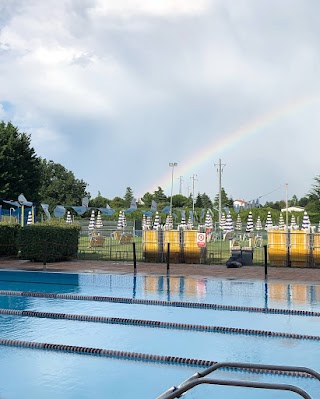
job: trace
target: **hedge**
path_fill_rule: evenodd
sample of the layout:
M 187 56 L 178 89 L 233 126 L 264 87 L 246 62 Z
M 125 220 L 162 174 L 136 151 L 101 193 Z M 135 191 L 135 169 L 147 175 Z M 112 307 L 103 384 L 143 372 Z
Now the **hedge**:
M 18 251 L 17 241 L 17 237 L 20 226 L 19 224 L 9 224 L 6 222 L 1 222 L 0 225 L 0 256 L 10 256 L 17 255 Z
M 19 252 L 20 258 L 34 261 L 51 262 L 73 258 L 77 256 L 80 227 L 79 225 L 70 225 L 65 223 L 53 221 L 54 222 L 45 222 L 27 226 L 20 228 L 18 239 Z

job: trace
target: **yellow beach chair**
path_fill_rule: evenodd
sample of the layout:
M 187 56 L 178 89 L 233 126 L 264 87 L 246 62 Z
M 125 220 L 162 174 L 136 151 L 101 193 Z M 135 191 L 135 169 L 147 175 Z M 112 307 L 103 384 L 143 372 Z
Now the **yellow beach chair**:
M 286 233 L 282 230 L 273 230 L 268 232 L 268 253 L 269 261 L 272 266 L 286 266 L 287 262 L 287 248 Z
M 290 261 L 292 266 L 299 267 L 305 267 L 309 264 L 310 260 L 310 252 L 309 237 L 309 233 L 302 231 L 298 230 L 290 233 Z

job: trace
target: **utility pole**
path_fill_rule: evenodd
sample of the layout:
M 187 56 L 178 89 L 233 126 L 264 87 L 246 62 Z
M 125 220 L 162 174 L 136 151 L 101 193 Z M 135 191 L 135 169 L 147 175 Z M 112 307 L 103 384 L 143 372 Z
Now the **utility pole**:
M 219 159 L 219 163 L 214 165 L 219 167 L 217 169 L 217 170 L 219 177 L 219 223 L 220 223 L 222 215 L 222 196 L 221 192 L 222 188 L 222 174 L 224 166 L 226 166 L 226 164 L 222 164 L 221 161 L 221 159 Z
M 182 192 L 182 188 L 183 176 L 180 176 L 179 179 L 179 193 L 181 196 Z
M 194 207 L 195 203 L 194 198 L 194 189 L 195 181 L 199 180 L 197 179 L 197 175 L 195 174 L 193 174 L 192 178 L 191 176 L 192 182 L 192 208 L 194 212 Z

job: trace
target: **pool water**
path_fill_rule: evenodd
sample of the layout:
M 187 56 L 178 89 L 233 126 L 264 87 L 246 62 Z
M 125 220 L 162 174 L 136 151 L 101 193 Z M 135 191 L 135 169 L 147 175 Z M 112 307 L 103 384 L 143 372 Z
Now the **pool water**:
M 166 355 L 215 361 L 230 361 L 311 367 L 320 372 L 319 340 L 229 333 L 207 332 L 106 323 L 9 315 L 0 314 L 1 339 L 6 339 L 99 348 L 158 355 Z M 176 385 L 203 368 L 96 356 L 47 350 L 0 346 L 0 398 L 7 398 L 99 398 L 155 398 L 171 386 Z M 53 293 L 90 295 L 169 301 L 180 301 L 270 308 L 307 310 L 316 312 L 320 311 L 320 285 L 256 281 L 156 276 L 95 274 L 91 273 L 73 274 L 34 272 L 12 272 L 0 271 L 0 290 Z M 147 304 L 132 304 L 9 295 L 1 294 L 0 299 L 0 308 L 44 312 L 137 319 L 242 328 L 319 336 L 319 317 L 310 315 L 272 314 L 237 311 L 158 306 Z M 292 399 L 298 397 L 295 393 L 217 386 L 201 386 L 186 394 L 185 398 L 220 397 L 230 399 L 236 396 L 240 398 L 257 398 Z M 306 389 L 313 398 L 320 397 L 320 384 L 317 380 L 298 377 L 221 370 L 215 372 L 214 377 L 244 379 L 291 384 Z

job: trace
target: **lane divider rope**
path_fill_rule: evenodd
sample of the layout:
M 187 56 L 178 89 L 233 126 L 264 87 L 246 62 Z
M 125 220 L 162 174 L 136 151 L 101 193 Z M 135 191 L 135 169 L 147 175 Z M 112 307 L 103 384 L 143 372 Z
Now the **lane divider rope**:
M 15 347 L 47 350 L 78 354 L 95 355 L 104 357 L 131 360 L 179 365 L 183 365 L 196 367 L 209 367 L 217 363 L 216 361 L 179 357 L 164 355 L 159 355 L 139 353 L 135 352 L 119 351 L 108 349 L 96 348 L 79 346 L 37 342 L 0 338 L 0 345 L 11 347 Z M 309 378 L 313 378 L 313 376 L 302 372 L 297 372 L 277 370 L 263 370 L 249 367 L 246 369 L 241 369 L 247 371 L 262 374 L 273 374 Z M 234 369 L 231 366 L 230 369 Z
M 265 330 L 260 330 L 230 327 L 216 326 L 202 325 L 160 321 L 139 319 L 124 318 L 84 315 L 49 312 L 42 312 L 27 310 L 0 309 L 0 315 L 8 315 L 30 317 L 54 319 L 59 319 L 90 322 L 127 325 L 143 327 L 159 328 L 172 329 L 216 333 L 251 335 L 267 337 L 276 337 L 292 339 L 314 340 L 318 341 L 320 340 L 320 336 L 299 334 L 295 333 L 276 332 Z
M 158 306 L 175 307 L 185 308 L 206 309 L 217 310 L 238 311 L 259 313 L 272 314 L 277 314 L 301 316 L 307 316 L 318 317 L 320 316 L 320 312 L 303 310 L 269 308 L 253 307 L 230 305 L 223 305 L 208 303 L 203 303 L 179 301 L 168 301 L 147 299 L 127 298 L 104 296 L 96 296 L 72 294 L 65 294 L 53 293 L 16 291 L 4 290 L 0 290 L 0 296 L 19 296 L 30 297 L 49 298 L 56 299 L 77 300 L 90 301 L 107 302 L 129 304 L 137 304 Z

